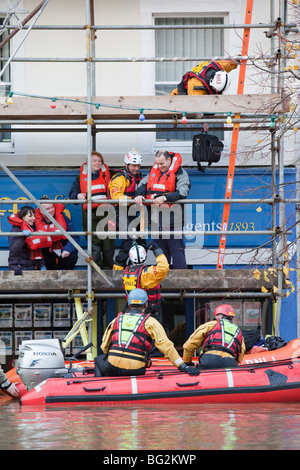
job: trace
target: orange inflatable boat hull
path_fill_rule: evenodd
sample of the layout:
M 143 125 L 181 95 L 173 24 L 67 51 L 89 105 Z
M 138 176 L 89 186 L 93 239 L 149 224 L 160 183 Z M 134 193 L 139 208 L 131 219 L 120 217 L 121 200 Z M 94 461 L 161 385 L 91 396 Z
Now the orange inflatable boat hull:
M 264 348 L 254 346 L 250 351 L 246 353 L 241 364 L 246 365 L 278 361 L 279 360 L 292 359 L 300 357 L 300 339 L 294 339 L 287 343 L 287 345 L 281 348 L 271 351 L 267 350 Z M 168 359 L 162 358 L 152 358 L 152 365 L 150 370 L 166 366 L 167 367 L 173 366 Z M 21 381 L 21 380 L 16 371 L 16 367 L 6 373 L 7 376 L 11 383 L 16 383 Z M 72 368 L 77 368 L 94 367 L 93 361 L 74 361 L 72 364 Z M 192 360 L 196 363 L 199 361 L 196 357 Z M 70 363 L 66 360 L 66 367 L 69 367 Z
M 300 360 L 288 360 L 240 366 L 232 369 L 202 370 L 198 376 L 190 376 L 177 370 L 173 367 L 165 367 L 159 371 L 150 370 L 143 376 L 117 377 L 95 377 L 91 374 L 71 373 L 68 377 L 47 379 L 39 384 L 34 388 L 21 396 L 20 401 L 21 406 L 45 406 L 95 404 L 105 406 L 109 405 L 144 404 L 170 404 L 265 403 L 282 403 L 300 402 Z

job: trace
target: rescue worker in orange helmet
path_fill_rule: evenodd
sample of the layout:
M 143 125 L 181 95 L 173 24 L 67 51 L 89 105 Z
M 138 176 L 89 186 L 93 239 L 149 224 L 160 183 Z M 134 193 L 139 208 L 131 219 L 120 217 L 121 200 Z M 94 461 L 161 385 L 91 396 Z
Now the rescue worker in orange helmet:
M 183 359 L 188 365 L 192 360 L 194 351 L 202 346 L 202 353 L 199 358 L 199 364 L 196 366 L 201 369 L 224 368 L 230 368 L 237 367 L 242 360 L 246 350 L 245 342 L 240 329 L 232 321 L 235 317 L 235 313 L 233 307 L 228 304 L 223 304 L 216 308 L 213 315 L 215 319 L 199 326 L 195 331 L 183 345 Z
M 129 293 L 128 299 L 129 311 L 125 313 L 121 312 L 118 315 L 108 326 L 103 336 L 101 347 L 103 354 L 95 358 L 95 376 L 117 376 L 144 375 L 149 364 L 148 354 L 151 348 L 152 339 L 163 355 L 171 361 L 173 365 L 183 372 L 193 375 L 199 375 L 199 370 L 195 367 L 186 365 L 181 358 L 175 348 L 173 342 L 169 340 L 163 327 L 158 321 L 145 311 L 148 303 L 148 296 L 144 290 L 137 288 Z

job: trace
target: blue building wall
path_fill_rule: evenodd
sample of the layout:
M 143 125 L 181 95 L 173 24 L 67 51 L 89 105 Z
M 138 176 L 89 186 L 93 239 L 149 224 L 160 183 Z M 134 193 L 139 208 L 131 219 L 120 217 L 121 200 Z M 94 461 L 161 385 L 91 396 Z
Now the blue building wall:
M 46 171 L 19 171 L 13 172 L 17 177 L 29 190 L 38 199 L 46 194 L 50 198 L 67 198 L 73 181 L 79 172 L 71 170 L 56 171 L 52 170 Z M 272 229 L 272 217 L 271 206 L 262 202 L 255 203 L 231 204 L 230 211 L 229 230 L 242 232 Z M 236 169 L 232 194 L 232 198 L 249 198 L 258 199 L 271 198 L 271 168 L 253 169 Z M 225 189 L 227 178 L 227 169 L 219 169 L 211 167 L 201 174 L 198 170 L 188 170 L 191 182 L 190 199 L 224 199 Z M 17 211 L 25 201 L 21 198 L 27 198 L 22 191 L 6 174 L 0 172 L 0 210 L 5 215 L 0 218 L 0 231 L 5 232 L 10 231 L 11 227 L 7 220 L 7 216 L 13 211 Z M 194 229 L 221 230 L 221 224 L 223 212 L 223 204 L 209 203 L 202 207 L 194 205 L 187 207 L 188 222 L 192 224 Z M 296 297 L 295 293 L 284 299 L 281 320 L 281 334 L 287 341 L 296 337 L 297 329 Z M 268 235 L 242 235 L 240 236 L 227 236 L 226 247 L 235 248 L 251 248 L 264 245 L 270 247 Z M 219 248 L 219 235 L 212 235 L 186 241 L 186 246 L 192 246 L 196 243 L 207 248 Z M 286 197 L 293 198 L 295 193 L 296 170 L 292 169 L 285 169 Z M 70 204 L 65 207 L 69 211 L 76 230 L 82 230 L 81 206 Z M 291 228 L 295 223 L 295 204 L 286 204 L 286 226 Z M 16 199 L 20 198 L 20 204 L 14 206 L 1 203 L 2 198 Z M 0 237 L 0 250 L 8 250 L 8 242 L 7 237 Z M 296 271 L 291 271 L 291 282 L 296 286 Z M 288 241 L 295 240 L 295 227 L 292 227 L 293 235 L 288 235 Z M 81 237 L 80 243 L 84 248 L 86 245 L 85 238 Z M 224 265 L 224 269 L 229 268 L 242 267 Z M 195 264 L 193 268 L 198 269 L 204 266 Z M 215 268 L 215 266 L 206 266 L 206 268 Z M 4 265 L 0 269 L 8 269 Z M 147 169 L 142 171 L 147 174 Z

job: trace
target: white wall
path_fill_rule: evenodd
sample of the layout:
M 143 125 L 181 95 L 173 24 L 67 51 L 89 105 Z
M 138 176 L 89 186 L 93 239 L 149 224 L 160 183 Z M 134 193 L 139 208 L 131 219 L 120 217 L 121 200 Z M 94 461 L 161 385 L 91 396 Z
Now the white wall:
M 95 5 L 95 23 L 104 25 L 139 24 L 153 24 L 155 15 L 204 15 L 224 14 L 225 22 L 231 24 L 244 24 L 245 18 L 246 0 L 216 0 L 212 3 L 205 0 L 121 0 L 96 0 Z M 15 133 L 14 138 L 14 153 L 0 155 L 4 162 L 10 166 L 59 166 L 78 167 L 86 157 L 86 133 Z M 12 67 L 12 88 L 16 91 L 45 96 L 86 96 L 86 63 L 55 63 L 51 61 L 39 63 L 25 63 L 13 62 Z M 109 63 L 96 63 L 96 94 L 109 96 L 116 95 L 152 95 L 154 91 L 154 63 Z M 59 31 L 55 30 L 30 32 L 17 56 L 34 57 L 86 57 L 85 31 Z M 97 31 L 96 50 L 96 57 L 154 57 L 154 31 L 122 31 Z M 123 133 L 97 134 L 97 149 L 102 152 L 107 162 L 112 166 L 117 166 L 121 163 L 123 155 L 133 147 L 137 149 L 143 154 L 146 165 L 151 165 L 156 148 L 155 133 Z M 85 0 L 50 0 L 37 24 L 82 25 L 86 23 Z M 240 132 L 239 151 L 237 158 L 237 165 L 270 165 L 270 155 L 268 141 L 268 132 L 262 135 L 256 132 Z M 256 68 L 249 65 L 245 84 L 245 93 L 261 93 L 263 84 L 263 93 L 270 93 L 270 88 L 263 75 L 258 73 Z M 271 42 L 266 37 L 262 29 L 251 29 L 249 55 L 269 54 Z M 241 52 L 243 30 L 225 30 L 225 40 L 224 55 L 234 55 Z M 252 23 L 268 23 L 270 19 L 270 1 L 254 1 Z M 295 134 L 291 132 L 290 138 L 286 140 L 286 163 L 294 161 Z M 226 167 L 229 159 L 228 155 L 231 141 L 231 132 L 225 132 L 225 150 L 219 164 Z M 183 153 L 185 166 L 193 165 L 189 146 L 175 148 Z M 265 149 L 262 157 L 259 151 L 250 162 L 244 150 L 255 146 Z M 238 75 L 238 70 L 231 73 L 232 81 L 228 94 L 236 94 Z M 36 0 L 24 0 L 18 7 L 31 11 L 37 4 Z M 12 41 L 12 48 L 16 48 L 26 30 L 19 32 Z M 0 0 L 0 10 L 7 9 L 7 1 Z M 275 1 L 275 19 L 279 11 Z

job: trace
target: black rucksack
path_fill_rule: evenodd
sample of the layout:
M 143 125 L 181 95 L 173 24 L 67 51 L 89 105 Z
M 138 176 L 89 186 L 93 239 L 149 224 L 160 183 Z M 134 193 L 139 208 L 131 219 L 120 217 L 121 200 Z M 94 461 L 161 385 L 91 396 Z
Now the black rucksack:
M 213 163 L 218 162 L 220 159 L 222 150 L 224 146 L 222 142 L 215 136 L 207 133 L 201 133 L 193 137 L 193 141 L 192 154 L 193 161 L 196 161 L 198 165 L 198 170 L 204 173 L 205 167 L 201 166 L 200 162 L 207 162 L 209 167 Z

